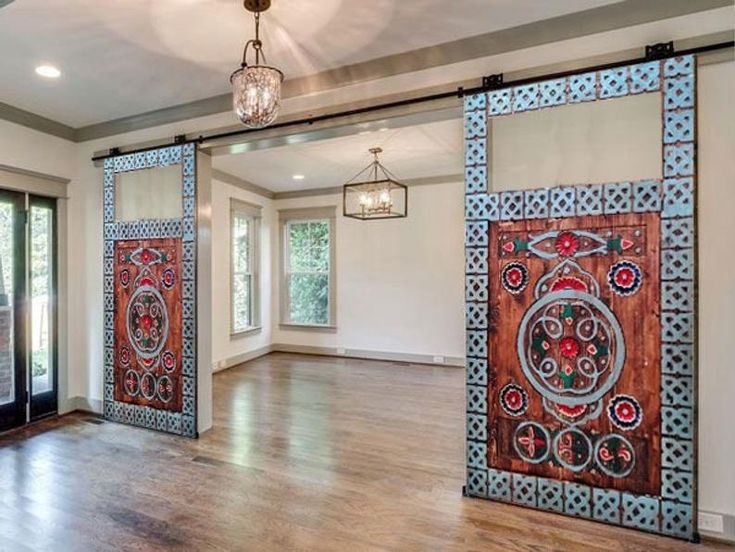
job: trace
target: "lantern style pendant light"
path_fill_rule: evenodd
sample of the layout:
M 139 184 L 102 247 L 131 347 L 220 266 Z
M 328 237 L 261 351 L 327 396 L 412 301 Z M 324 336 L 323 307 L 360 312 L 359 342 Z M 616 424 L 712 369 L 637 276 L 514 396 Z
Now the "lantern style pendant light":
M 273 122 L 277 117 L 280 105 L 281 95 L 281 87 L 284 77 L 281 71 L 273 67 L 261 63 L 261 59 L 267 64 L 259 34 L 260 15 L 270 7 L 272 0 L 244 0 L 244 8 L 254 14 L 255 26 L 255 38 L 247 41 L 244 48 L 242 64 L 229 78 L 233 88 L 233 109 L 242 123 L 251 128 L 264 128 Z M 247 60 L 248 50 L 251 45 L 255 55 L 255 65 L 248 65 Z
M 370 220 L 392 218 L 402 218 L 407 216 L 407 187 L 398 181 L 392 173 L 382 165 L 379 159 L 382 148 L 372 148 L 368 151 L 373 155 L 373 162 L 343 186 L 343 216 L 363 220 Z

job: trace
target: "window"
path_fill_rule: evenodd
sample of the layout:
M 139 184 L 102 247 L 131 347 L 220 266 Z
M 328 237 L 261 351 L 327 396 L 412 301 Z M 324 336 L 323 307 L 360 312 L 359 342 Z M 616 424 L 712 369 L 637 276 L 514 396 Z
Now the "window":
M 283 262 L 281 296 L 282 313 L 281 320 L 283 324 L 292 325 L 329 327 L 334 325 L 335 314 L 334 286 L 334 208 L 321 208 L 317 209 L 281 210 Z
M 260 324 L 259 315 L 259 279 L 258 275 L 259 243 L 260 207 L 233 200 L 231 204 L 231 334 L 237 334 L 259 328 Z

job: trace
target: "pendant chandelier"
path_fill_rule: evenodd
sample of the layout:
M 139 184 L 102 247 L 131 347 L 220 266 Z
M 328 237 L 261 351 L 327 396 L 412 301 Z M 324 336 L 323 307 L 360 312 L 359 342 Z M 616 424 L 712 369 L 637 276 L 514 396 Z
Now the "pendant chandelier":
M 383 150 L 379 148 L 372 148 L 368 151 L 373 155 L 373 162 L 360 172 L 343 186 L 343 215 L 361 220 L 368 220 L 392 218 L 401 218 L 407 216 L 407 186 L 398 182 L 395 176 L 383 166 L 379 159 L 379 155 Z
M 242 64 L 229 78 L 233 88 L 233 108 L 241 122 L 249 128 L 263 128 L 271 124 L 277 117 L 280 105 L 281 95 L 281 87 L 284 77 L 282 71 L 267 65 L 261 65 L 261 59 L 267 64 L 259 34 L 260 14 L 270 8 L 271 0 L 244 0 L 244 8 L 254 14 L 255 26 L 255 38 L 247 41 L 244 48 Z M 248 65 L 247 60 L 248 50 L 251 45 L 256 59 L 254 65 Z

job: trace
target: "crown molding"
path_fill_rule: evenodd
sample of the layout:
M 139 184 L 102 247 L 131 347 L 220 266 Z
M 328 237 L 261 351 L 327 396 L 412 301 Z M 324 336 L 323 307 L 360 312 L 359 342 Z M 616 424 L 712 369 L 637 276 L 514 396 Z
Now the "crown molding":
M 246 191 L 256 194 L 268 199 L 275 199 L 275 193 L 265 188 L 227 172 L 218 169 L 212 168 L 212 179 L 232 185 Z
M 282 192 L 275 192 L 273 199 L 278 200 L 295 199 L 300 198 L 342 194 L 343 190 L 343 186 L 330 187 L 307 189 Z M 399 181 L 410 188 L 418 186 L 443 184 L 452 183 L 458 183 L 464 186 L 464 175 L 460 173 L 455 174 L 442 175 L 427 177 L 421 177 Z
M 72 127 L 22 109 L 0 102 L 0 120 L 4 120 L 41 132 L 70 141 L 76 141 L 76 134 L 77 130 Z
M 284 83 L 283 94 L 284 99 L 320 92 L 359 83 L 505 53 L 566 40 L 733 5 L 730 0 L 624 0 L 617 3 L 441 44 L 383 57 L 322 72 L 309 76 L 288 80 Z M 229 93 L 126 117 L 76 128 L 0 103 L 0 117 L 46 133 L 77 142 L 83 142 L 186 120 L 225 112 L 231 109 L 231 98 Z

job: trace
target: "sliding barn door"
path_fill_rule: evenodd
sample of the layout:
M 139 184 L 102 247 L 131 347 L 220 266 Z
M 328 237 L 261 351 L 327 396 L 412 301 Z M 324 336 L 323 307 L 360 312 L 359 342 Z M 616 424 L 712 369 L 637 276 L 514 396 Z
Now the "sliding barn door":
M 695 340 L 695 58 L 679 57 L 498 90 L 465 98 L 466 170 L 467 494 L 687 539 L 695 537 L 696 501 L 694 344 Z
M 196 162 L 194 145 L 182 145 L 106 159 L 104 167 L 104 253 L 105 363 L 104 415 L 110 420 L 191 437 L 197 437 L 196 364 Z

